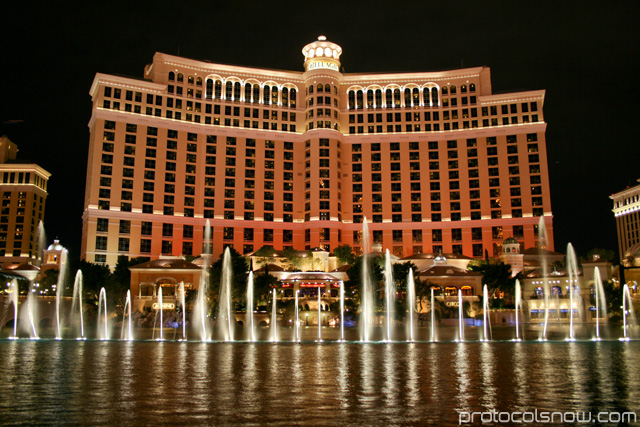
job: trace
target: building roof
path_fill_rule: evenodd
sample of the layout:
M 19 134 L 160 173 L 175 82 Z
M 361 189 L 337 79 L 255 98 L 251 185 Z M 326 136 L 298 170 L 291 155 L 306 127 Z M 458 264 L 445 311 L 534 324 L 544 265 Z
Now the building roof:
M 517 244 L 519 243 L 518 240 L 513 237 L 509 237 L 503 241 L 503 244 Z
M 421 253 L 419 254 L 415 254 L 402 258 L 401 260 L 408 260 L 429 259 L 434 259 L 441 254 L 429 253 Z M 470 260 L 474 259 L 461 254 L 445 253 L 447 254 L 442 254 L 447 260 L 454 259 Z
M 340 280 L 335 277 L 329 274 L 316 272 L 296 272 L 286 277 L 285 281 L 302 280 L 325 281 L 335 281 Z
M 633 258 L 640 257 L 640 243 L 636 243 L 628 248 L 624 253 L 623 259 L 624 258 Z
M 481 273 L 463 269 L 454 266 L 448 265 L 438 265 L 436 264 L 418 272 L 416 276 L 431 277 L 461 276 L 470 277 L 482 277 Z
M 560 256 L 564 257 L 564 254 L 547 250 L 542 248 L 534 247 L 530 247 L 532 248 L 525 249 L 522 253 L 525 255 L 544 256 L 542 255 L 556 256 Z
M 266 264 L 266 265 L 257 270 L 254 270 L 254 274 L 255 273 L 265 272 L 265 268 L 266 268 L 268 272 L 280 272 L 285 271 L 285 269 L 275 264 Z
M 150 270 L 154 269 L 191 270 L 198 270 L 202 269 L 198 266 L 181 258 L 175 258 L 165 259 L 167 258 L 162 258 L 142 263 L 135 266 L 129 267 L 130 270 Z

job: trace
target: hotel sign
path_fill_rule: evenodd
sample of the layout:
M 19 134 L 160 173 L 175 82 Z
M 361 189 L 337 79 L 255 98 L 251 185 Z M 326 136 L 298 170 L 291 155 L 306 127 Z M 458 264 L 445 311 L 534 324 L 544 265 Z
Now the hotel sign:
M 309 71 L 317 69 L 329 69 L 340 72 L 339 71 L 339 69 L 338 65 L 332 62 L 324 61 L 312 61 L 307 65 L 307 70 Z
M 173 303 L 162 303 L 162 308 L 164 310 L 171 310 L 175 309 L 175 304 Z M 159 310 L 161 307 L 161 305 L 158 303 L 153 303 L 152 308 L 155 310 Z

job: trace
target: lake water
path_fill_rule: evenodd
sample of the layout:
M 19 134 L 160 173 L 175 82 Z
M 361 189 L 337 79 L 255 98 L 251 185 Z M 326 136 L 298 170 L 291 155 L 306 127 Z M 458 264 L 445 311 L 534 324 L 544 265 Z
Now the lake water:
M 595 414 L 602 412 L 640 412 L 640 342 L 605 341 L 601 342 L 463 342 L 369 344 L 328 342 L 313 343 L 314 329 L 309 328 L 302 343 L 213 343 L 141 340 L 132 342 L 112 341 L 0 340 L 1 383 L 0 424 L 162 425 L 170 424 L 189 425 L 458 425 L 461 411 L 577 411 Z

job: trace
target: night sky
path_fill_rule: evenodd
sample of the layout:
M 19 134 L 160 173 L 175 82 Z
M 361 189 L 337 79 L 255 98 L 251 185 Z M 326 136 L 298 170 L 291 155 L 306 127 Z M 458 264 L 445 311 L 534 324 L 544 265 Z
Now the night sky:
M 19 158 L 34 161 L 52 173 L 44 223 L 49 242 L 57 236 L 74 256 L 79 256 L 91 104 L 88 92 L 96 72 L 141 78 L 156 51 L 217 63 L 303 71 L 302 47 L 322 34 L 343 47 L 342 64 L 347 73 L 432 71 L 485 65 L 491 67 L 493 92 L 546 89 L 544 115 L 547 122 L 547 144 L 556 250 L 563 252 L 570 241 L 581 256 L 595 247 L 618 250 L 610 195 L 632 185 L 640 178 L 640 140 L 636 137 L 639 121 L 639 6 L 637 2 L 446 1 L 346 2 L 209 1 L 135 2 L 20 2 L 2 12 L 2 59 L 0 69 L 0 131 L 20 146 Z

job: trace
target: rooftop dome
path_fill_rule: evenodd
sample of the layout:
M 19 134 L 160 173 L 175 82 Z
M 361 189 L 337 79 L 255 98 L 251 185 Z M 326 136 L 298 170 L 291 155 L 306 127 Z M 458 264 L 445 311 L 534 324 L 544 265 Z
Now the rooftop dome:
M 302 52 L 305 58 L 304 66 L 306 71 L 309 71 L 317 69 L 330 69 L 336 71 L 340 71 L 340 56 L 342 53 L 342 48 L 338 45 L 332 42 L 328 41 L 324 35 L 320 35 L 317 40 L 306 45 L 302 50 Z
M 49 251 L 60 251 L 64 249 L 64 247 L 60 244 L 58 239 L 54 239 L 54 242 L 46 249 Z
M 519 244 L 519 242 L 513 237 L 508 237 L 508 238 L 504 240 L 503 244 Z

